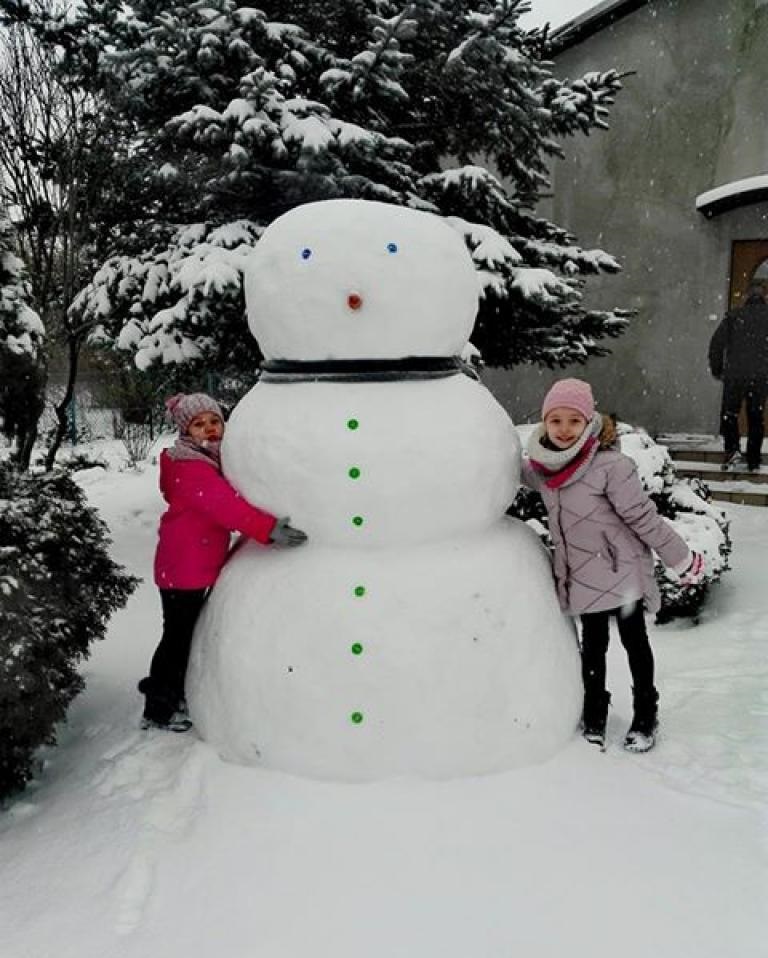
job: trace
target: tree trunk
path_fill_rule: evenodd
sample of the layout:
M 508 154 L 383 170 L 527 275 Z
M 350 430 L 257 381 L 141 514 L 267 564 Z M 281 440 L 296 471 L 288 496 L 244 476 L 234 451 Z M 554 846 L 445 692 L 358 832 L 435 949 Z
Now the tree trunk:
M 19 436 L 16 458 L 19 470 L 24 471 L 28 471 L 35 442 L 38 434 L 38 426 L 37 422 L 28 427 L 23 436 Z
M 46 369 L 42 365 L 35 368 L 35 374 L 31 378 L 30 388 L 27 392 L 27 413 L 24 419 L 23 427 L 18 433 L 16 456 L 18 467 L 21 471 L 28 471 L 35 443 L 37 439 L 39 423 L 45 407 L 45 391 L 47 376 Z
M 78 371 L 79 358 L 83 339 L 79 336 L 71 336 L 68 341 L 69 366 L 67 380 L 64 395 L 55 408 L 57 423 L 53 439 L 47 453 L 45 463 L 45 470 L 50 472 L 53 468 L 58 451 L 66 435 L 69 422 L 69 409 L 74 397 Z

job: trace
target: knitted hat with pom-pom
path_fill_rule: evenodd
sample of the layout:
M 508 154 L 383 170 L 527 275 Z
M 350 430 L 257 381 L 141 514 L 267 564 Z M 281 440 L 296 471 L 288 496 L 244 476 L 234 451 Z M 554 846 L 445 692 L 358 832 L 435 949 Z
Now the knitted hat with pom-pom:
M 544 399 L 542 409 L 542 420 L 545 420 L 549 412 L 556 408 L 565 408 L 575 410 L 581 414 L 588 422 L 593 418 L 595 411 L 595 405 L 591 387 L 587 382 L 574 378 L 567 378 L 558 381 L 551 387 Z
M 191 421 L 197 416 L 206 412 L 214 413 L 224 420 L 224 414 L 219 404 L 211 397 L 202 393 L 195 393 L 191 394 L 178 394 L 166 400 L 165 405 L 169 415 L 173 421 L 178 427 L 181 434 L 185 434 Z

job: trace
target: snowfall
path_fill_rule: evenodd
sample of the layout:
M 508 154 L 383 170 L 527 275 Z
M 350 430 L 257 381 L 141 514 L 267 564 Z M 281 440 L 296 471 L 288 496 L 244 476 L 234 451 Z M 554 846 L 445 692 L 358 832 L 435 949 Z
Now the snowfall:
M 757 958 L 768 955 L 766 824 L 768 773 L 768 594 L 765 569 L 768 509 L 727 505 L 734 545 L 732 568 L 713 593 L 699 621 L 680 620 L 652 629 L 662 706 L 660 740 L 647 755 L 628 755 L 620 746 L 630 718 L 629 675 L 616 637 L 608 657 L 613 700 L 605 754 L 575 736 L 565 749 L 542 764 L 492 776 L 444 781 L 400 779 L 361 785 L 320 782 L 225 762 L 193 732 L 184 735 L 138 730 L 141 702 L 136 688 L 158 639 L 160 608 L 150 569 L 161 507 L 155 465 L 121 466 L 115 444 L 104 450 L 111 468 L 90 468 L 75 475 L 112 531 L 112 556 L 143 581 L 82 668 L 88 688 L 73 704 L 56 747 L 45 750 L 37 779 L 0 812 L 0 955 L 4 958 L 579 958 Z

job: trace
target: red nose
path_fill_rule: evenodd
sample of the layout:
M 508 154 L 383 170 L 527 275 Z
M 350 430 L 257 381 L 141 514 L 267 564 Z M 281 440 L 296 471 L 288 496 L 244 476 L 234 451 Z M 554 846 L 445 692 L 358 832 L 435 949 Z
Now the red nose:
M 363 299 L 359 294 L 355 293 L 350 293 L 347 298 L 347 302 L 350 309 L 357 310 L 361 308 L 363 303 Z

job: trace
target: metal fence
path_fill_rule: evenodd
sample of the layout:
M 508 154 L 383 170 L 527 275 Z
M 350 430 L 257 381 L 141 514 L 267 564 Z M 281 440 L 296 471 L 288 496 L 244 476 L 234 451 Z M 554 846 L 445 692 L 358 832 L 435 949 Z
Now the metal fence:
M 121 438 L 116 433 L 119 429 L 119 418 L 114 410 L 97 405 L 92 392 L 86 383 L 76 388 L 75 396 L 68 409 L 68 422 L 67 441 L 71 443 L 91 441 L 97 439 L 108 439 Z M 45 408 L 39 424 L 39 434 L 42 439 L 51 434 L 57 426 L 56 407 L 61 401 L 65 392 L 64 387 L 54 385 L 47 388 Z

